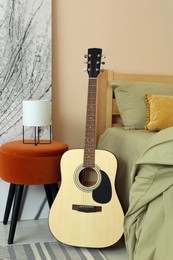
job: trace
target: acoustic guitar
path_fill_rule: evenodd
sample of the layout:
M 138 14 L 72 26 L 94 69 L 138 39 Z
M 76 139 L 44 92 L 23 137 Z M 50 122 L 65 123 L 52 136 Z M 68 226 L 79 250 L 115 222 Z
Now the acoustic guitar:
M 88 50 L 87 72 L 89 76 L 88 93 L 85 141 L 84 149 L 78 149 L 70 150 L 64 153 L 61 159 L 61 168 L 62 180 L 60 188 L 50 210 L 49 217 L 49 226 L 52 233 L 57 240 L 69 245 L 83 247 L 100 248 L 110 246 L 119 240 L 123 233 L 123 223 L 124 217 L 122 209 L 115 190 L 115 181 L 117 166 L 117 162 L 115 156 L 110 152 L 102 150 L 96 150 L 95 148 L 96 110 L 96 99 L 97 77 L 100 72 L 102 54 L 102 50 L 97 48 L 92 48 Z

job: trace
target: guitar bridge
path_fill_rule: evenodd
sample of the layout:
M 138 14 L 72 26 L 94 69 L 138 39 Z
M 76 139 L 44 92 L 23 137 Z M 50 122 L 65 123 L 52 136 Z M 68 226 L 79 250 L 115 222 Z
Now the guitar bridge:
M 72 207 L 72 209 L 78 211 L 88 213 L 100 212 L 102 211 L 102 207 L 100 206 L 85 205 L 79 205 L 73 204 Z

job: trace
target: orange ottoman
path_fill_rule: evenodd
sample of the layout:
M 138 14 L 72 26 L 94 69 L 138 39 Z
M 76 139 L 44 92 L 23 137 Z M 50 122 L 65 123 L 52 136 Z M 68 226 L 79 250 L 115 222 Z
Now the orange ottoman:
M 7 201 L 3 223 L 7 224 L 12 204 L 14 199 L 13 211 L 12 214 L 8 243 L 12 245 L 13 241 L 20 207 L 23 191 L 24 185 L 44 185 L 45 190 L 49 205 L 50 208 L 58 190 L 58 183 L 61 179 L 60 170 L 60 160 L 63 153 L 68 150 L 68 146 L 64 143 L 55 141 L 52 141 L 51 144 L 39 144 L 35 146 L 34 144 L 23 144 L 23 140 L 17 140 L 19 141 L 14 141 L 3 144 L 0 148 L 0 175 L 3 180 L 10 183 L 10 187 Z M 27 140 L 28 143 L 31 140 Z

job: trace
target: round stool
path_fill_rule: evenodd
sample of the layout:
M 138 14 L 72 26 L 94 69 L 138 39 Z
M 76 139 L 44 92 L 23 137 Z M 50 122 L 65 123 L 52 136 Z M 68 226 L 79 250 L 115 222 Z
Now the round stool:
M 10 183 L 10 185 L 6 207 L 3 222 L 3 224 L 7 224 L 12 205 L 13 202 L 13 207 L 8 241 L 9 245 L 13 243 L 15 231 L 17 223 L 23 191 L 24 185 L 44 185 L 45 190 L 49 206 L 50 208 L 59 188 L 57 183 L 61 180 L 60 167 L 60 160 L 63 153 L 68 150 L 68 146 L 64 143 L 55 141 L 52 141 L 51 144 L 44 144 L 42 143 L 35 146 L 34 144 L 23 144 L 23 140 L 17 140 L 19 141 L 14 141 L 3 144 L 0 148 L 0 173 L 1 179 L 5 181 Z M 26 140 L 29 142 L 31 140 Z

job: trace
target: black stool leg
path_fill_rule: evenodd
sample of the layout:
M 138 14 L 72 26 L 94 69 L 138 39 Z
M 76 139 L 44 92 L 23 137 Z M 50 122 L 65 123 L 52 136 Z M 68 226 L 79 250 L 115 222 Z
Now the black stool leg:
M 6 206 L 5 212 L 3 220 L 3 224 L 6 225 L 8 221 L 11 209 L 11 208 L 13 201 L 15 192 L 16 186 L 15 184 L 10 184 L 8 196 Z
M 55 184 L 50 184 L 50 186 L 52 194 L 53 200 L 54 200 L 58 192 L 59 188 L 57 183 L 53 183 Z
M 46 194 L 49 206 L 50 209 L 53 202 L 52 192 L 51 191 L 50 184 L 45 184 L 44 187 Z
M 14 236 L 16 228 L 18 217 L 20 207 L 23 191 L 24 185 L 16 185 L 16 189 L 14 201 L 12 216 L 11 221 L 9 235 L 8 240 L 8 244 L 12 244 L 14 239 Z

